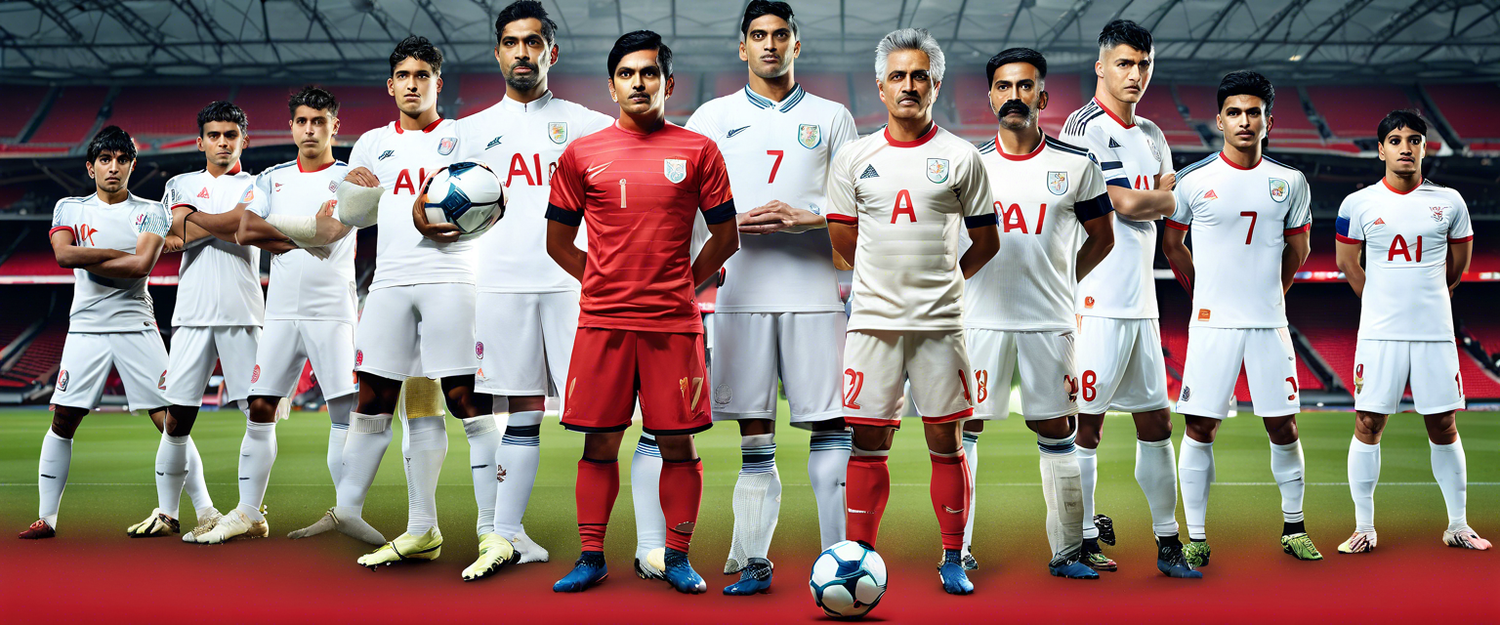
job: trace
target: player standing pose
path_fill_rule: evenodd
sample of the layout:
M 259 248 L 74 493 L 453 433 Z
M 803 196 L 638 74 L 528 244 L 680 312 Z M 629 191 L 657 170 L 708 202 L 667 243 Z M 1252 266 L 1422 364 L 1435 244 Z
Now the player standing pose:
M 602 548 L 608 519 L 619 490 L 618 451 L 638 398 L 646 432 L 656 436 L 663 462 L 659 483 L 661 509 L 667 524 L 664 578 L 680 593 L 703 593 L 707 584 L 690 566 L 687 555 L 701 500 L 703 476 L 692 435 L 711 428 L 701 317 L 693 296 L 694 287 L 714 275 L 739 246 L 734 204 L 723 158 L 713 140 L 665 121 L 664 106 L 673 89 L 671 51 L 656 33 L 643 30 L 621 35 L 607 56 L 611 95 L 620 105 L 620 117 L 614 126 L 574 141 L 559 158 L 547 212 L 549 256 L 583 284 L 581 311 L 564 400 L 563 427 L 586 434 L 575 488 L 582 552 L 572 571 L 553 586 L 556 592 L 580 592 L 608 576 Z M 711 234 L 695 261 L 689 255 L 695 213 L 701 211 Z M 587 253 L 575 246 L 579 224 L 587 222 L 591 247 Z
M 787 393 L 792 425 L 812 430 L 808 472 L 816 499 L 823 549 L 843 539 L 844 501 L 842 486 L 850 445 L 840 406 L 842 342 L 846 324 L 828 239 L 823 232 L 827 166 L 836 150 L 858 136 L 851 114 L 843 105 L 807 93 L 794 79 L 794 64 L 801 50 L 795 14 L 787 3 L 752 0 L 741 19 L 740 58 L 750 66 L 747 87 L 701 105 L 685 126 L 714 140 L 724 156 L 732 187 L 737 190 L 738 228 L 743 237 L 741 250 L 725 263 L 726 279 L 716 298 L 712 390 L 714 420 L 737 420 L 741 435 L 742 463 L 733 498 L 734 532 L 724 573 L 740 572 L 740 581 L 724 589 L 724 594 L 743 595 L 766 591 L 770 585 L 773 567 L 767 557 L 780 510 L 782 487 L 775 463 L 775 423 L 779 380 Z
M 1281 493 L 1284 525 L 1281 543 L 1285 552 L 1305 561 L 1322 558 L 1305 530 L 1303 508 L 1305 464 L 1294 418 L 1300 409 L 1295 355 L 1286 320 L 1284 295 L 1309 252 L 1310 192 L 1301 172 L 1262 156 L 1263 141 L 1273 122 L 1274 87 L 1263 75 L 1249 70 L 1226 74 L 1218 88 L 1218 126 L 1223 136 L 1223 150 L 1183 169 L 1174 192 L 1178 207 L 1168 221 L 1162 249 L 1193 299 L 1193 313 L 1177 411 L 1185 415 L 1187 430 L 1181 453 L 1181 486 L 1190 539 L 1185 555 L 1193 567 L 1207 565 L 1210 554 L 1205 527 L 1208 497 L 1214 474 L 1213 440 L 1234 399 L 1235 385 L 1243 364 L 1256 415 L 1262 417 L 1271 443 L 1271 469 Z M 1195 250 L 1191 251 L 1183 243 L 1191 230 Z
M 503 175 L 508 195 L 506 224 L 480 239 L 477 253 L 485 270 L 478 274 L 476 335 L 481 359 L 476 391 L 491 396 L 496 419 L 508 411 L 508 422 L 498 450 L 491 458 L 470 457 L 476 483 L 496 480 L 492 532 L 481 529 L 480 556 L 465 579 L 484 577 L 497 570 L 514 551 L 520 563 L 548 561 L 548 552 L 525 535 L 522 521 L 540 464 L 539 433 L 547 395 L 559 396 L 567 378 L 567 364 L 578 322 L 580 285 L 545 254 L 545 212 L 556 161 L 571 141 L 610 126 L 612 118 L 556 97 L 548 88 L 547 74 L 557 60 L 556 25 L 536 0 L 517 0 L 501 11 L 496 20 L 496 59 L 506 80 L 506 95 L 498 104 L 460 121 L 461 159 L 487 162 Z M 495 548 L 498 541 L 512 542 L 513 548 Z
M 1116 209 L 1114 250 L 1080 283 L 1074 298 L 1079 330 L 1078 364 L 1081 399 L 1078 434 L 1078 454 L 1083 486 L 1085 563 L 1099 570 L 1117 570 L 1117 564 L 1102 553 L 1098 543 L 1115 544 L 1115 531 L 1108 516 L 1094 514 L 1094 493 L 1097 480 L 1097 449 L 1106 410 L 1132 412 L 1137 435 L 1135 476 L 1147 500 L 1158 545 L 1158 568 L 1167 571 L 1181 546 L 1176 519 L 1176 479 L 1165 365 L 1161 343 L 1153 271 L 1157 229 L 1152 222 L 1170 214 L 1175 206 L 1171 193 L 1174 179 L 1171 152 L 1159 127 L 1134 113 L 1154 73 L 1154 47 L 1151 32 L 1129 20 L 1113 20 L 1102 29 L 1095 69 L 1098 80 L 1094 99 L 1069 117 L 1060 138 L 1086 148 L 1104 171 L 1110 199 Z
M 1427 123 L 1415 110 L 1391 111 L 1377 126 L 1378 153 L 1385 166 L 1382 184 L 1365 187 L 1345 198 L 1336 221 L 1338 265 L 1363 301 L 1355 360 L 1356 429 L 1348 457 L 1348 473 L 1356 520 L 1355 533 L 1337 548 L 1340 553 L 1364 553 L 1375 549 L 1374 492 L 1380 473 L 1380 439 L 1389 415 L 1399 411 L 1404 388 L 1410 383 L 1416 410 L 1423 415 L 1430 441 L 1432 470 L 1446 503 L 1450 526 L 1442 533 L 1445 545 L 1487 551 L 1492 545 L 1468 526 L 1466 518 L 1466 461 L 1454 414 L 1465 407 L 1451 315 L 1451 292 L 1458 287 L 1471 258 L 1473 232 L 1466 203 L 1458 192 L 1423 179 L 1421 162 L 1425 156 Z M 1362 268 L 1359 257 L 1365 245 L 1370 251 Z
M 1011 379 L 1019 374 L 1026 423 L 1033 429 L 1070 430 L 1077 411 L 1078 381 L 1074 358 L 1075 326 L 1073 299 L 1078 279 L 1089 274 L 1109 253 L 1113 243 L 1112 210 L 1103 173 L 1084 149 L 1045 136 L 1036 123 L 1047 102 L 1045 57 L 1030 48 L 1012 48 L 991 58 L 986 68 L 991 81 L 988 103 L 1000 122 L 995 139 L 980 146 L 1002 224 L 1000 254 L 971 278 L 966 288 L 965 333 L 975 379 L 975 423 L 1008 417 Z M 1057 576 L 1093 579 L 1099 574 L 1080 561 L 1082 512 L 1080 483 L 1066 480 L 1045 485 L 1048 536 L 1055 555 L 1050 567 Z M 1179 544 L 1165 573 L 1177 576 L 1200 576 L 1183 562 Z M 1058 477 L 1047 465 L 1051 449 L 1043 446 L 1043 476 Z M 972 511 L 964 540 L 967 548 L 974 522 Z
M 964 530 L 969 514 L 971 482 L 961 441 L 961 422 L 974 412 L 962 323 L 964 282 L 997 253 L 999 242 L 989 183 L 980 154 L 972 145 L 935 125 L 931 110 L 944 74 L 945 58 L 935 39 L 926 30 L 906 28 L 888 33 L 877 45 L 875 66 L 881 98 L 889 112 L 886 130 L 848 143 L 835 156 L 828 176 L 829 232 L 835 252 L 854 265 L 852 303 L 844 354 L 844 419 L 854 427 L 846 481 L 847 537 L 874 547 L 891 486 L 887 457 L 899 425 L 904 383 L 909 379 L 915 405 L 920 414 L 932 462 L 931 497 L 941 535 L 944 558 L 939 570 L 944 590 L 954 595 L 974 592 L 961 563 Z M 1072 460 L 1072 433 L 1048 431 L 1041 440 L 1057 445 L 1057 464 Z M 974 244 L 959 258 L 960 227 L 967 229 Z
M 57 203 L 49 236 L 58 266 L 74 270 L 75 283 L 68 331 L 52 400 L 54 419 L 43 441 L 39 464 L 39 519 L 18 535 L 22 539 L 54 538 L 60 504 L 71 463 L 73 436 L 84 417 L 98 404 L 112 366 L 120 373 L 131 410 L 147 411 L 159 430 L 167 421 L 165 391 L 168 357 L 157 326 L 146 279 L 158 259 L 172 220 L 164 205 L 129 194 L 128 183 L 135 162 L 136 148 L 129 134 L 114 125 L 101 130 L 88 145 L 86 167 L 97 188 L 95 195 L 64 199 Z M 177 528 L 175 517 L 155 517 L 170 531 Z M 192 477 L 201 483 L 201 463 Z
M 167 182 L 163 201 L 174 214 L 173 230 L 164 248 L 169 251 L 183 250 L 174 316 L 167 396 L 172 404 L 165 433 L 158 448 L 156 479 L 159 504 L 152 516 L 127 530 L 133 537 L 165 535 L 169 530 L 162 515 L 174 521 L 190 463 L 202 464 L 189 437 L 216 361 L 223 367 L 226 400 L 248 414 L 246 401 L 264 314 L 264 299 L 259 276 L 259 250 L 239 244 L 234 237 L 241 209 L 237 205 L 253 183 L 253 176 L 241 170 L 239 159 L 248 142 L 246 113 L 228 101 L 215 101 L 199 112 L 197 148 L 206 155 L 206 169 L 177 176 Z M 208 530 L 219 518 L 204 487 L 200 495 L 198 484 L 187 485 L 197 511 L 198 526 L 187 540 Z M 194 213 L 225 216 L 221 221 L 189 222 Z

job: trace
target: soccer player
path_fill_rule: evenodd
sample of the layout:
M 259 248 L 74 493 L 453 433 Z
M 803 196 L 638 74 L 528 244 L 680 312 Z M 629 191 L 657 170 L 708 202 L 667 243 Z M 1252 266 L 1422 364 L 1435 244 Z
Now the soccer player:
M 573 141 L 559 158 L 547 211 L 547 252 L 564 270 L 582 283 L 581 311 L 564 398 L 563 427 L 586 434 L 576 483 L 576 501 L 582 552 L 572 571 L 553 586 L 557 592 L 579 592 L 594 586 L 607 575 L 603 544 L 609 516 L 619 491 L 618 451 L 638 399 L 646 432 L 656 436 L 663 462 L 659 480 L 660 501 L 667 528 L 663 577 L 680 593 L 703 593 L 707 584 L 691 567 L 687 556 L 701 501 L 703 474 L 692 436 L 711 427 L 701 319 L 693 294 L 695 285 L 718 273 L 724 261 L 739 248 L 730 183 L 719 151 L 713 140 L 665 121 L 664 106 L 673 89 L 671 50 L 650 30 L 622 34 L 606 57 L 611 95 L 620 105 L 620 118 L 612 127 Z M 701 211 L 711 235 L 694 261 L 689 254 L 695 216 Z M 580 223 L 588 224 L 589 252 L 575 246 Z
M 571 141 L 610 126 L 610 117 L 556 97 L 548 88 L 547 74 L 558 58 L 556 27 L 539 1 L 519 0 L 505 7 L 497 16 L 495 57 L 506 80 L 506 94 L 499 103 L 460 121 L 461 159 L 490 163 L 505 182 L 508 194 L 506 223 L 478 241 L 478 256 L 485 271 L 478 272 L 476 334 L 481 349 L 476 391 L 491 396 L 496 419 L 510 413 L 498 451 L 490 458 L 470 457 L 477 485 L 483 479 L 494 485 L 492 529 L 481 528 L 480 557 L 465 577 L 482 578 L 498 569 L 513 550 L 521 563 L 548 561 L 548 552 L 525 535 L 522 522 L 540 464 L 539 433 L 547 395 L 561 396 L 579 315 L 580 284 L 547 256 L 545 249 L 546 208 L 552 175 L 560 155 Z M 496 542 L 511 542 L 514 549 L 495 548 Z
M 1189 563 L 1196 567 L 1207 564 L 1211 553 L 1206 538 L 1207 501 L 1214 474 L 1213 443 L 1219 426 L 1234 401 L 1234 389 L 1243 364 L 1256 415 L 1262 416 L 1271 444 L 1271 470 L 1280 490 L 1284 522 L 1281 544 L 1285 552 L 1303 561 L 1322 558 L 1305 529 L 1303 507 L 1305 462 L 1294 419 L 1300 408 L 1295 355 L 1286 320 L 1284 295 L 1309 252 L 1310 193 L 1301 172 L 1263 156 L 1263 141 L 1273 124 L 1274 87 L 1263 75 L 1249 70 L 1227 73 L 1217 88 L 1217 124 L 1225 144 L 1221 151 L 1183 169 L 1174 189 L 1178 207 L 1168 221 L 1162 249 L 1192 297 L 1192 322 L 1177 411 L 1185 416 L 1187 430 L 1180 458 L 1182 495 L 1191 543 L 1184 549 Z M 1191 252 L 1184 243 L 1190 231 L 1194 244 Z
M 965 333 L 975 380 L 975 423 L 1008 417 L 1011 380 L 1019 374 L 1025 421 L 1033 431 L 1070 431 L 1077 412 L 1078 381 L 1074 358 L 1075 324 L 1073 297 L 1078 279 L 1089 274 L 1109 254 L 1113 243 L 1112 209 L 1103 172 L 1084 149 L 1047 137 L 1036 123 L 1047 105 L 1045 57 L 1032 49 L 1011 48 L 992 57 L 985 68 L 990 79 L 989 102 L 999 121 L 996 138 L 980 146 L 1002 227 L 1000 254 L 971 278 L 966 288 Z M 1099 574 L 1082 562 L 1082 493 L 1074 462 L 1057 471 L 1052 447 L 1041 447 L 1048 535 L 1054 555 L 1049 567 L 1053 575 L 1094 580 Z M 1185 564 L 1178 543 L 1164 572 L 1178 576 L 1200 576 Z M 972 511 L 964 540 L 967 547 L 973 520 Z
M 1385 169 L 1381 184 L 1371 185 L 1348 196 L 1341 205 L 1336 224 L 1337 262 L 1356 294 L 1363 299 L 1355 361 L 1356 428 L 1348 457 L 1348 473 L 1357 526 L 1352 536 L 1337 548 L 1340 553 L 1372 552 L 1378 542 L 1374 524 L 1374 492 L 1380 473 L 1380 438 L 1390 413 L 1398 412 L 1404 389 L 1409 381 L 1416 410 L 1423 415 L 1430 443 L 1432 471 L 1446 502 L 1449 523 L 1442 540 L 1451 547 L 1488 550 L 1492 545 L 1468 526 L 1466 518 L 1466 461 L 1454 414 L 1465 406 L 1451 314 L 1451 294 L 1458 286 L 1471 258 L 1473 231 L 1466 203 L 1458 192 L 1424 179 L 1422 169 L 1428 124 L 1416 111 L 1394 110 L 1377 124 L 1378 152 Z M 1362 248 L 1367 248 L 1364 268 L 1360 262 Z
M 130 410 L 147 411 L 159 430 L 167 420 L 166 378 L 169 358 L 158 329 L 146 279 L 158 259 L 172 220 L 164 205 L 140 198 L 127 191 L 135 160 L 136 148 L 129 134 L 113 125 L 98 132 L 88 145 L 86 168 L 96 187 L 96 193 L 87 197 L 64 198 L 56 204 L 49 236 L 58 266 L 73 269 L 75 282 L 68 332 L 52 399 L 53 421 L 43 440 L 39 464 L 39 519 L 18 535 L 24 540 L 55 537 L 59 509 L 72 457 L 73 437 L 83 418 L 98 404 L 112 366 L 123 380 Z M 160 522 L 170 530 L 176 530 L 176 519 L 168 516 Z M 201 484 L 201 463 L 194 475 Z
M 784 1 L 751 0 L 740 22 L 740 59 L 749 65 L 748 83 L 743 89 L 701 105 L 685 126 L 714 140 L 724 157 L 736 198 L 738 228 L 742 236 L 742 249 L 725 264 L 726 279 L 716 299 L 712 379 L 714 420 L 738 420 L 743 460 L 733 493 L 734 531 L 724 573 L 740 572 L 740 580 L 723 591 L 731 595 L 756 594 L 769 588 L 773 571 L 768 555 L 780 508 L 782 489 L 774 458 L 778 380 L 787 392 L 791 425 L 812 430 L 808 470 L 816 500 L 823 549 L 843 539 L 843 482 L 850 444 L 840 405 L 842 342 L 847 320 L 840 297 L 823 213 L 828 165 L 835 151 L 858 136 L 851 113 L 841 104 L 808 93 L 795 81 L 794 66 L 801 50 L 795 14 Z
M 1158 567 L 1169 564 L 1179 542 L 1176 518 L 1176 479 L 1165 365 L 1161 343 L 1153 271 L 1157 229 L 1152 222 L 1170 214 L 1176 206 L 1171 193 L 1174 180 L 1171 152 L 1159 127 L 1134 112 L 1154 74 L 1154 47 L 1151 32 L 1131 21 L 1114 19 L 1101 30 L 1095 71 L 1098 78 L 1094 99 L 1068 117 L 1060 139 L 1086 148 L 1103 170 L 1116 216 L 1114 223 L 1115 244 L 1108 257 L 1080 281 L 1074 298 L 1079 330 L 1077 354 L 1081 400 L 1077 444 L 1082 480 L 1085 563 L 1099 570 L 1117 570 L 1117 563 L 1103 554 L 1098 542 L 1115 545 L 1115 532 L 1108 516 L 1094 514 L 1094 494 L 1097 481 L 1097 449 L 1106 410 L 1132 412 L 1137 436 L 1135 477 L 1146 497 L 1158 546 Z
M 172 402 L 167 428 L 158 448 L 156 479 L 159 504 L 152 516 L 127 530 L 132 537 L 167 535 L 168 519 L 174 520 L 185 483 L 197 510 L 197 534 L 207 530 L 219 519 L 205 488 L 184 482 L 190 464 L 202 465 L 189 436 L 217 360 L 224 372 L 225 400 L 248 414 L 246 401 L 264 314 L 264 299 L 259 274 L 259 249 L 238 244 L 233 226 L 243 211 L 236 206 L 253 183 L 253 176 L 241 169 L 239 159 L 248 142 L 246 114 L 238 106 L 226 101 L 215 101 L 199 111 L 197 147 L 206 157 L 205 169 L 176 176 L 167 182 L 163 200 L 175 216 L 167 251 L 183 250 L 173 325 L 171 363 L 168 369 L 167 398 Z M 222 221 L 187 224 L 192 213 L 226 216 Z
M 972 486 L 961 441 L 961 422 L 973 415 L 969 364 L 962 325 L 964 279 L 972 276 L 998 251 L 999 241 L 988 178 L 978 149 L 934 124 L 931 108 L 942 82 L 946 60 L 935 39 L 925 30 L 908 28 L 890 32 L 877 44 L 875 66 L 880 95 L 889 113 L 886 130 L 848 143 L 835 156 L 828 175 L 829 232 L 835 252 L 853 265 L 852 309 L 844 351 L 844 415 L 854 432 L 846 480 L 847 538 L 874 547 L 891 486 L 887 457 L 899 425 L 904 383 L 910 379 L 914 403 L 921 416 L 932 463 L 931 498 L 941 535 L 944 558 L 939 570 L 945 592 L 958 595 L 974 592 L 960 560 Z M 1045 429 L 1044 441 L 1057 447 L 1056 465 L 1071 457 L 1072 433 Z M 960 228 L 967 229 L 974 244 L 959 257 Z

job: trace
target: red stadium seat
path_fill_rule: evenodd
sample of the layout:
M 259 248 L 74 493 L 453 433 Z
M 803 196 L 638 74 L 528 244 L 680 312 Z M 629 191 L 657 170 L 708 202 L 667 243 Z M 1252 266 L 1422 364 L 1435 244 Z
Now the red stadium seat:
M 68 87 L 63 89 L 51 106 L 44 119 L 28 142 L 35 144 L 57 143 L 76 144 L 89 139 L 85 135 L 92 127 L 109 91 L 108 87 Z
M 506 93 L 506 84 L 503 74 L 497 72 L 464 74 L 459 81 L 459 117 L 465 117 L 489 108 L 500 101 Z
M 0 118 L 0 138 L 14 138 L 19 136 L 31 118 L 31 113 L 37 110 L 48 93 L 47 88 L 36 88 L 32 89 L 21 89 L 16 95 L 11 109 L 20 113 Z
M 1411 101 L 1399 87 L 1391 85 L 1374 86 L 1368 85 L 1316 85 L 1305 88 L 1316 110 L 1323 118 L 1334 135 L 1343 138 L 1374 138 L 1379 121 L 1392 110 L 1415 107 Z M 1282 107 L 1277 106 L 1273 114 L 1280 112 Z
M 1492 103 L 1500 100 L 1500 88 L 1491 83 L 1473 83 L 1469 84 L 1452 84 L 1426 85 L 1422 88 L 1454 131 L 1462 138 L 1469 140 L 1500 139 L 1500 119 L 1494 114 Z M 1488 150 L 1500 149 L 1500 145 L 1492 141 L 1488 143 Z
M 194 136 L 198 134 L 196 119 L 200 110 L 213 101 L 226 99 L 230 95 L 228 86 L 209 87 L 173 86 L 170 97 L 163 97 L 163 90 L 157 86 L 145 87 L 128 87 L 121 89 L 112 102 L 112 114 L 106 123 L 119 126 L 134 136 L 144 137 L 157 136 Z

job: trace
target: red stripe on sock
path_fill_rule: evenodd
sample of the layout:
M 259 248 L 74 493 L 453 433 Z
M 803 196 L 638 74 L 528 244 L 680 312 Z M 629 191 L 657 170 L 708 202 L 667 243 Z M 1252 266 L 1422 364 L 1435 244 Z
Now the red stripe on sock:
M 659 482 L 659 494 L 663 513 L 668 531 L 666 538 L 666 547 L 683 552 L 688 551 L 700 507 L 703 487 L 703 476 L 701 460 L 696 459 L 690 462 L 663 461 Z
M 876 543 L 880 522 L 888 500 L 890 491 L 890 474 L 886 455 L 873 456 L 851 456 L 847 467 L 846 484 L 846 539 L 862 541 L 873 547 Z
M 578 474 L 575 489 L 575 498 L 582 551 L 602 551 L 609 517 L 620 488 L 620 480 L 617 462 L 594 462 L 582 459 L 578 463 Z
M 971 486 L 968 468 L 963 453 L 953 456 L 930 455 L 932 466 L 930 485 L 930 495 L 939 525 L 943 549 L 962 549 L 963 538 L 970 511 L 967 507 L 970 500 Z

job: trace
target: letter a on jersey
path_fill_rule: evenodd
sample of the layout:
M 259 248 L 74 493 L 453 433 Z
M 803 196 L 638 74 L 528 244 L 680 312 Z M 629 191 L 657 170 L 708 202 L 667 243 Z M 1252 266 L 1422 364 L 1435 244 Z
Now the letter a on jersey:
M 686 163 L 685 159 L 664 159 L 664 174 L 667 179 L 674 184 L 682 182 L 686 176 Z
M 928 158 L 926 170 L 927 176 L 931 182 L 940 184 L 947 181 L 949 175 L 949 163 L 948 159 L 936 158 Z

